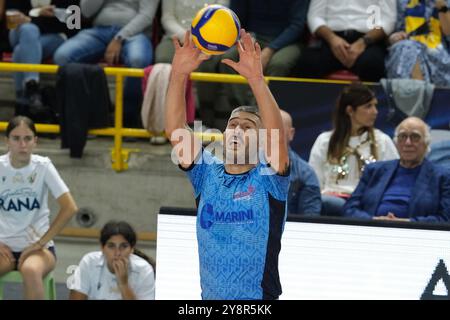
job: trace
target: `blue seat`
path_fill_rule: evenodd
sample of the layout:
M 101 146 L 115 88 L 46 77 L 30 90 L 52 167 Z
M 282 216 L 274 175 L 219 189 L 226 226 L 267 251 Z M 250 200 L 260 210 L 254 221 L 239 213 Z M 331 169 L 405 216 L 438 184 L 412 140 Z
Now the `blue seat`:
M 431 144 L 431 150 L 427 157 L 430 161 L 434 163 L 445 167 L 449 169 L 450 169 L 450 140 L 445 140 L 434 143 Z

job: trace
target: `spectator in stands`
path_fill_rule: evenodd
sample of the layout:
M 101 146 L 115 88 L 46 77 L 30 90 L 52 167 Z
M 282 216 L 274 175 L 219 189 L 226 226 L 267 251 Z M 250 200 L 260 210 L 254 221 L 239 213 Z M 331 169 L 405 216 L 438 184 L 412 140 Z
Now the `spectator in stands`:
M 230 0 L 230 9 L 234 11 L 240 20 L 242 28 L 250 32 L 261 45 L 262 49 L 261 58 L 265 76 L 289 76 L 300 56 L 301 50 L 300 41 L 305 29 L 309 0 L 267 0 L 263 1 L 257 0 Z M 224 84 L 219 87 L 205 83 L 198 86 L 199 101 L 201 109 L 214 110 L 213 118 L 215 119 L 213 125 L 221 130 L 225 127 L 229 113 L 235 105 L 255 105 L 254 98 L 247 85 L 237 84 Z M 223 64 L 217 59 L 211 59 L 211 62 L 206 62 L 200 66 L 199 71 L 204 72 L 236 73 L 233 69 Z M 226 59 L 238 59 L 238 50 L 234 46 L 222 56 Z M 212 94 L 212 90 L 219 90 Z
M 230 0 L 214 0 L 210 1 L 200 0 L 164 0 L 162 3 L 162 13 L 161 22 L 165 32 L 163 37 L 155 50 L 155 63 L 171 63 L 175 50 L 172 39 L 175 36 L 182 43 L 183 43 L 185 32 L 190 29 L 192 20 L 198 11 L 206 5 L 219 4 L 224 6 L 228 6 Z
M 320 215 L 321 211 L 321 199 L 320 186 L 316 174 L 309 164 L 305 161 L 294 151 L 289 146 L 289 156 L 291 169 L 290 176 L 290 183 L 288 197 L 288 213 L 314 216 Z M 285 111 L 280 109 L 284 127 L 284 132 L 286 136 L 286 141 L 288 144 L 293 140 L 295 133 L 295 129 L 292 125 L 292 117 Z
M 354 83 L 344 88 L 338 100 L 333 116 L 333 131 L 321 133 L 313 145 L 310 155 L 309 162 L 315 171 L 320 182 L 322 193 L 322 215 L 342 216 L 342 207 L 357 185 L 365 165 L 378 160 L 388 160 L 398 158 L 398 153 L 391 139 L 386 134 L 373 127 L 378 113 L 376 106 L 377 100 L 373 92 L 366 86 L 358 83 Z
M 65 24 L 60 22 L 55 16 L 54 7 L 66 8 L 72 5 L 78 5 L 80 0 L 56 0 L 40 2 L 38 1 L 24 0 L 20 1 L 14 0 L 0 0 L 0 7 L 3 3 L 6 9 L 15 9 L 19 11 L 15 16 L 10 18 L 16 27 L 9 31 L 9 38 L 10 44 L 13 49 L 12 61 L 18 63 L 39 64 L 44 60 L 51 58 L 56 49 L 70 36 L 77 30 L 69 30 Z M 42 103 L 39 87 L 39 73 L 35 72 L 18 72 L 14 74 L 16 94 L 18 106 L 17 113 L 23 113 L 33 117 L 43 112 L 44 107 Z M 42 2 L 48 5 L 41 6 L 35 17 L 29 16 L 29 11 L 33 8 L 32 3 L 39 6 Z
M 81 12 L 87 18 L 93 18 L 93 28 L 85 29 L 65 43 L 55 53 L 54 58 L 55 64 L 62 65 L 73 62 L 90 63 L 98 62 L 103 58 L 109 66 L 122 63 L 127 67 L 136 68 L 143 68 L 151 64 L 153 59 L 153 51 L 150 38 L 152 29 L 152 23 L 160 0 L 81 0 Z M 130 127 L 141 127 L 140 112 L 142 101 L 141 78 L 128 78 L 125 83 L 124 96 L 124 125 Z
M 450 171 L 430 162 L 425 158 L 430 142 L 430 132 L 428 127 L 420 118 L 410 117 L 400 123 L 395 132 L 395 140 L 400 156 L 400 160 L 382 161 L 368 165 L 356 189 L 345 205 L 344 210 L 346 216 L 367 219 L 400 221 L 435 222 L 445 222 L 450 220 Z
M 166 104 L 166 133 L 174 147 L 173 157 L 177 159 L 180 165 L 186 172 L 193 186 L 198 206 L 198 216 L 197 231 L 200 267 L 200 275 L 203 299 L 277 299 L 281 293 L 281 285 L 278 270 L 278 259 L 285 216 L 289 179 L 289 157 L 279 108 L 264 79 L 261 60 L 262 56 L 260 46 L 254 42 L 250 34 L 241 29 L 241 39 L 238 44 L 239 48 L 239 62 L 226 59 L 222 62 L 232 67 L 249 82 L 258 103 L 258 108 L 246 106 L 238 107 L 232 112 L 224 136 L 224 161 L 220 160 L 208 150 L 202 148 L 202 143 L 190 130 L 186 129 L 186 101 L 183 93 L 189 76 L 207 57 L 194 46 L 187 32 L 182 46 L 174 39 L 175 50 Z M 263 152 L 257 152 L 259 143 L 249 136 L 270 138 L 271 159 L 261 159 Z M 262 127 L 268 131 L 261 131 Z
M 417 0 L 398 0 L 398 17 L 396 31 L 389 38 L 390 47 L 388 56 L 386 62 L 387 78 L 409 78 L 423 80 L 434 83 L 435 85 L 450 87 L 450 11 L 448 8 L 450 1 L 444 0 L 416 1 Z
M 136 233 L 130 225 L 124 221 L 110 221 L 103 226 L 100 236 L 101 251 L 97 251 L 86 254 L 81 260 L 69 284 L 70 294 L 70 300 L 154 300 L 155 294 L 155 273 L 154 264 L 151 259 L 136 248 L 137 237 Z
M 347 69 L 359 76 L 362 81 L 377 81 L 384 76 L 385 45 L 383 40 L 393 31 L 396 20 L 396 0 L 382 0 L 375 2 L 371 0 L 355 0 L 343 1 L 311 0 L 308 15 L 308 25 L 311 33 L 317 37 L 319 41 L 312 41 L 310 47 L 304 49 L 294 75 L 313 78 L 323 77 L 332 72 L 343 69 Z
M 267 76 L 288 76 L 300 57 L 301 48 L 299 43 L 305 29 L 309 0 L 268 0 L 263 2 L 256 0 L 230 0 L 230 9 L 234 11 L 240 20 L 242 28 L 253 34 L 256 40 L 261 44 L 262 50 L 261 56 L 264 73 Z M 234 59 L 238 57 L 238 53 L 235 46 L 225 54 L 226 58 Z M 226 71 L 230 72 L 230 69 L 223 66 Z
M 0 256 L 0 276 L 12 270 L 18 270 L 22 275 L 24 287 L 24 295 L 26 299 L 44 299 L 44 288 L 42 279 L 55 267 L 56 259 L 54 244 L 52 240 L 72 217 L 77 209 L 76 205 L 66 185 L 59 175 L 51 161 L 47 158 L 32 154 L 37 141 L 36 130 L 31 119 L 21 116 L 17 116 L 9 121 L 6 131 L 6 141 L 9 152 L 0 157 L 0 168 L 2 184 L 0 186 Z M 49 190 L 58 202 L 60 209 L 50 226 L 47 198 Z

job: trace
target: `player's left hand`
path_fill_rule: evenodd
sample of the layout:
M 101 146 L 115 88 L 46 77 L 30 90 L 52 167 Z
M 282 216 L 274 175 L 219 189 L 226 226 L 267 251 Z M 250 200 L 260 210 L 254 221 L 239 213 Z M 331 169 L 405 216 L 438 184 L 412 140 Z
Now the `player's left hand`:
M 240 34 L 241 37 L 237 44 L 237 48 L 239 53 L 239 61 L 235 62 L 229 59 L 223 59 L 222 62 L 232 68 L 248 80 L 259 79 L 263 79 L 263 69 L 261 59 L 261 49 L 258 43 L 253 40 L 250 34 L 243 29 L 241 29 Z

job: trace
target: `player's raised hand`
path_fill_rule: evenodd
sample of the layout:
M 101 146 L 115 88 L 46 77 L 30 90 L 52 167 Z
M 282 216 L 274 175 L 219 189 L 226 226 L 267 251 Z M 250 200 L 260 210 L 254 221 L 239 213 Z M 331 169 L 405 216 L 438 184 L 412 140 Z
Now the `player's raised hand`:
M 176 36 L 172 38 L 175 49 L 175 54 L 172 63 L 172 71 L 179 74 L 188 75 L 192 72 L 197 69 L 200 64 L 205 60 L 209 59 L 210 56 L 203 53 L 197 48 L 195 46 L 191 38 L 190 31 L 186 31 L 183 44 L 182 46 Z
M 223 63 L 229 66 L 235 70 L 241 75 L 249 80 L 255 79 L 259 79 L 263 78 L 263 70 L 261 60 L 261 49 L 258 43 L 254 41 L 250 34 L 243 29 L 241 29 L 240 34 L 240 39 L 237 44 L 237 48 L 239 53 L 239 61 L 237 62 L 227 59 L 222 60 L 222 64 Z

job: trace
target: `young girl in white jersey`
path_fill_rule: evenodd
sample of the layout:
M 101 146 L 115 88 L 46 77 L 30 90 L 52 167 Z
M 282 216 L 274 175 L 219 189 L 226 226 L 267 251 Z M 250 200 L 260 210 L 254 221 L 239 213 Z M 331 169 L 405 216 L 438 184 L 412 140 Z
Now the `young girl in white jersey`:
M 59 175 L 49 158 L 31 154 L 37 142 L 36 130 L 33 121 L 26 117 L 18 116 L 9 121 L 6 131 L 6 141 L 8 152 L 0 157 L 0 276 L 10 271 L 17 270 L 22 273 L 24 288 L 24 298 L 29 299 L 44 299 L 43 278 L 55 267 L 56 259 L 54 244 L 52 240 L 73 216 L 77 209 L 76 205 L 67 187 Z M 47 198 L 49 190 L 59 204 L 60 209 L 50 226 Z
M 72 278 L 67 284 L 70 290 L 70 300 L 153 300 L 155 296 L 155 274 L 154 261 L 140 251 L 135 248 L 137 240 L 137 235 L 131 225 L 124 221 L 110 221 L 103 226 L 100 236 L 101 251 L 90 252 L 82 258 Z

